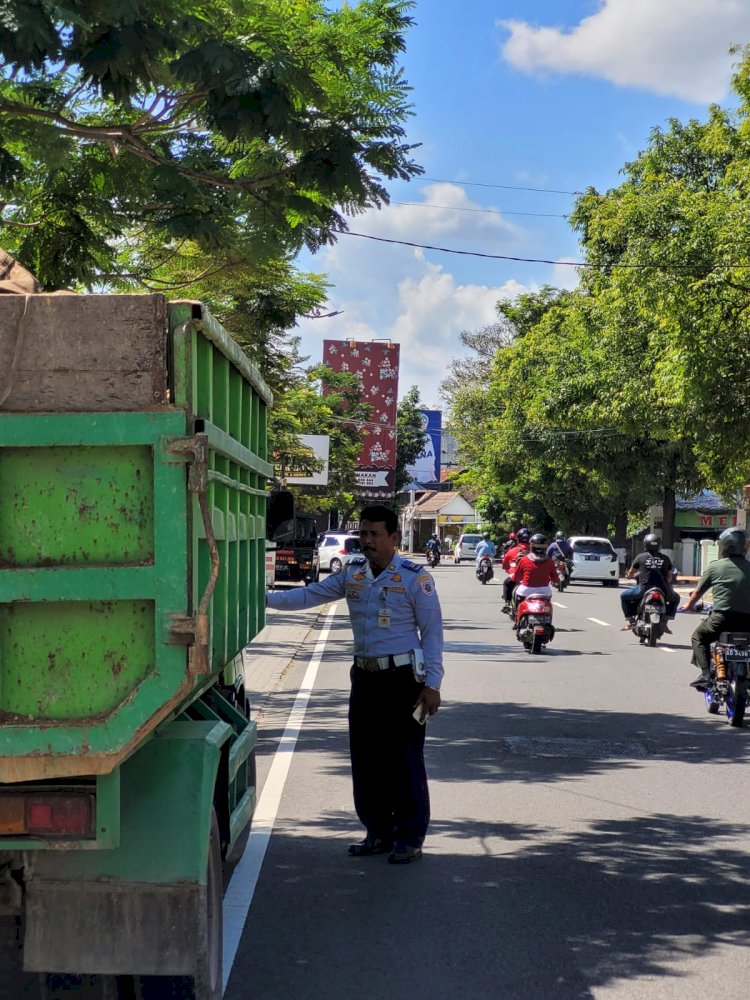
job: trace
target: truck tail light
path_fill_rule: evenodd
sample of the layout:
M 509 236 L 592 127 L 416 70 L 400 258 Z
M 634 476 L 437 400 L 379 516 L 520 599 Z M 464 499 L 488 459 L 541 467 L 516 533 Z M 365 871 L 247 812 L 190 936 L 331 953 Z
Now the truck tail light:
M 94 799 L 91 794 L 57 794 L 44 795 L 0 795 L 0 835 L 17 835 L 59 837 L 93 837 Z

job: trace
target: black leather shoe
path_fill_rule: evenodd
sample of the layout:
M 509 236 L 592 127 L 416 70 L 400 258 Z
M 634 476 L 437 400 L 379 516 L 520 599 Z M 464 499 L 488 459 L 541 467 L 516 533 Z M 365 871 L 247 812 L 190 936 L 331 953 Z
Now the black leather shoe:
M 420 847 L 401 843 L 397 843 L 388 858 L 389 864 L 400 865 L 405 865 L 422 859 L 422 851 Z
M 349 855 L 355 857 L 366 857 L 378 855 L 389 854 L 393 849 L 393 843 L 379 838 L 373 838 L 368 835 L 361 842 L 349 845 L 348 850 Z
M 710 674 L 705 673 L 701 673 L 701 675 L 692 682 L 690 682 L 690 686 L 699 690 L 704 691 L 710 686 L 711 682 Z

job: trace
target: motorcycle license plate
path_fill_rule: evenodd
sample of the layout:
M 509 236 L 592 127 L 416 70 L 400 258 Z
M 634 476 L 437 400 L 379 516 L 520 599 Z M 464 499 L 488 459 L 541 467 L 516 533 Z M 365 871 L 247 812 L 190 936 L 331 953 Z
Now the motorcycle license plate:
M 750 660 L 750 648 L 731 648 L 726 651 L 726 656 L 727 660 Z

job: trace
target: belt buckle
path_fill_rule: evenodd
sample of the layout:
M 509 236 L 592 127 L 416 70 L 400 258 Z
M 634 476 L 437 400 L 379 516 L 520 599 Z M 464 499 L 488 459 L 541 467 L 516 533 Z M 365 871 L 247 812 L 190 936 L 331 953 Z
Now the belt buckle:
M 366 656 L 361 658 L 361 663 L 364 670 L 373 672 L 381 670 L 379 659 L 378 657 L 372 657 Z

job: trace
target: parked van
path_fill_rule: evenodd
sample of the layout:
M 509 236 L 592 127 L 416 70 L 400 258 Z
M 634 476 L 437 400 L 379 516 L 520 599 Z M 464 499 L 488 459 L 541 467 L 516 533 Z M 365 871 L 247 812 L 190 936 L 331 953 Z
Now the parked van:
M 464 559 L 475 560 L 476 556 L 476 548 L 482 538 L 482 534 L 462 534 L 459 538 L 453 553 L 454 563 L 459 564 Z

